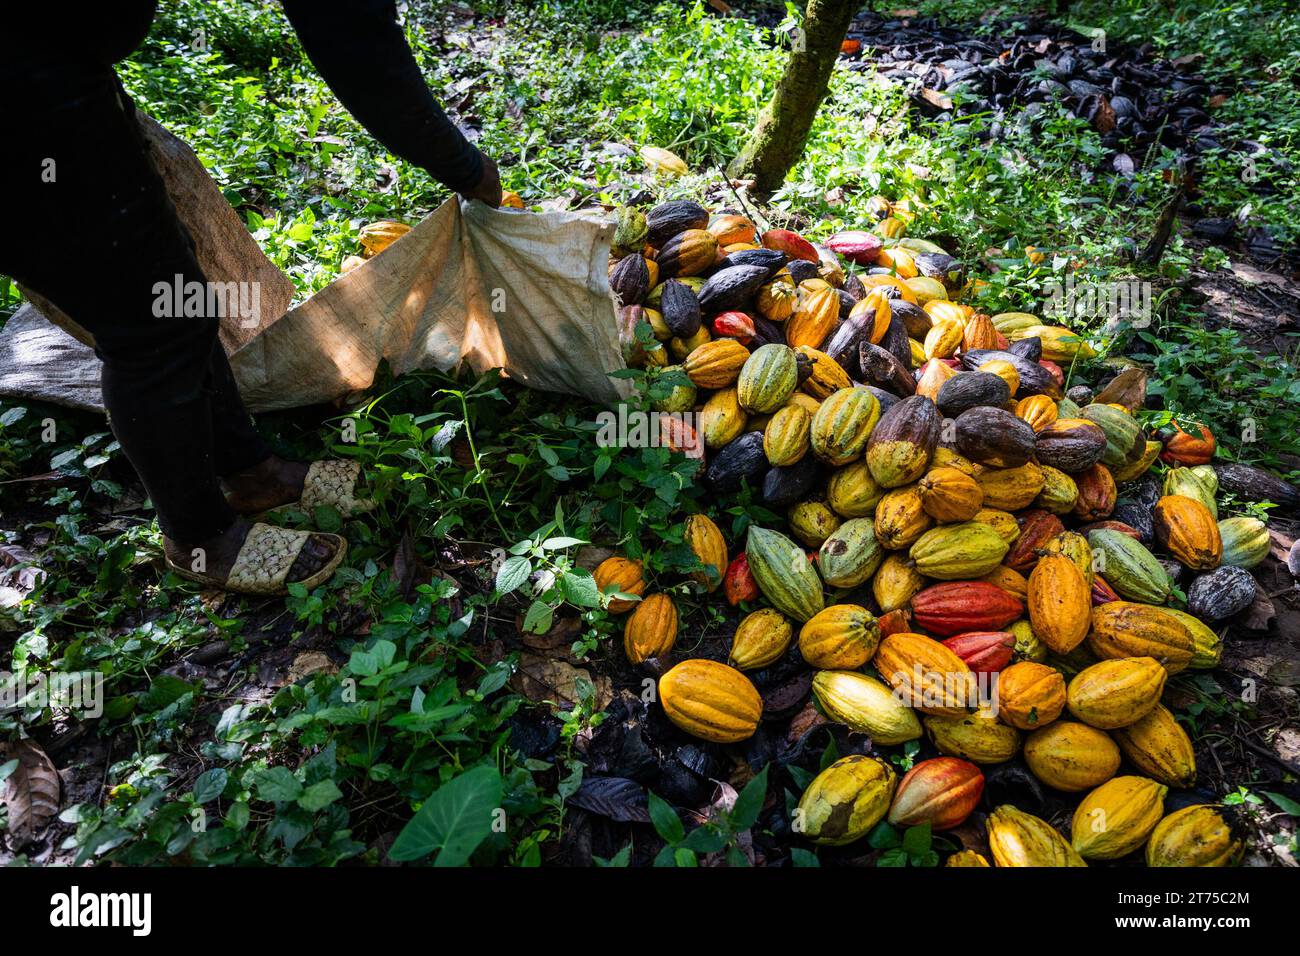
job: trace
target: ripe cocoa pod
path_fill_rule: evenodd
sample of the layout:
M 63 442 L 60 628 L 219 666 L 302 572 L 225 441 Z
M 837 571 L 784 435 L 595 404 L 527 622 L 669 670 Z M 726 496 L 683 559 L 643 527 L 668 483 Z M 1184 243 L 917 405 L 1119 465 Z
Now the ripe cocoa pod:
M 728 663 L 739 670 L 755 670 L 768 666 L 782 657 L 788 648 L 793 637 L 793 630 L 789 621 L 775 609 L 764 608 L 748 614 L 738 626 L 734 635 Z
M 1073 816 L 1071 830 L 1073 848 L 1083 859 L 1114 860 L 1127 855 L 1143 845 L 1163 815 L 1163 800 L 1169 788 L 1145 777 L 1121 776 L 1112 779 L 1093 790 L 1080 802 Z
M 1067 792 L 1079 792 L 1095 788 L 1113 777 L 1120 767 L 1121 753 L 1114 740 L 1105 732 L 1075 721 L 1059 720 L 1028 735 L 1024 748 L 1025 761 L 1033 775 L 1050 788 Z
M 881 639 L 879 626 L 875 618 L 865 607 L 849 604 L 840 604 L 827 607 L 803 624 L 799 636 L 799 649 L 805 660 L 814 668 L 829 670 L 853 670 L 867 663 L 875 653 Z
M 1000 722 L 988 707 L 981 707 L 973 713 L 960 717 L 926 716 L 923 720 L 927 734 L 934 745 L 942 754 L 961 758 L 981 765 L 1002 763 L 1014 758 L 1020 747 L 1021 738 L 1019 730 Z
M 872 757 L 853 755 L 837 760 L 814 778 L 800 799 L 797 810 L 799 826 L 797 830 L 814 843 L 833 846 L 846 845 L 864 836 L 887 814 L 897 782 L 893 769 L 885 761 Z
M 1081 867 L 1087 865 L 1082 858 L 1057 830 L 1045 821 L 1009 805 L 1001 805 L 994 810 L 988 820 L 989 846 L 998 867 Z
M 1153 710 L 1136 723 L 1112 731 L 1113 737 L 1128 760 L 1145 775 L 1169 787 L 1186 788 L 1193 786 L 1196 779 L 1196 764 L 1193 744 L 1189 737 L 1170 711 L 1158 703 Z
M 905 827 L 929 823 L 934 830 L 950 829 L 963 823 L 977 805 L 984 786 L 984 776 L 975 764 L 954 757 L 940 757 L 919 762 L 908 771 L 898 784 L 887 818 L 891 825 Z
M 922 735 L 922 727 L 915 711 L 903 704 L 887 686 L 875 678 L 853 671 L 825 671 L 815 673 L 812 683 L 813 695 L 822 711 L 830 720 L 843 724 L 855 731 L 869 735 L 876 744 L 891 746 L 917 739 Z
M 639 596 L 643 594 L 646 586 L 641 562 L 619 557 L 612 557 L 602 561 L 593 574 L 598 590 L 604 593 L 616 592 Z M 635 607 L 640 602 L 623 599 L 612 599 L 607 606 L 610 613 L 621 614 Z
M 1039 560 L 1029 577 L 1028 604 L 1030 619 L 1036 634 L 1050 649 L 1059 654 L 1067 654 L 1080 644 L 1088 634 L 1091 621 L 1091 589 L 1084 576 L 1072 561 L 1062 555 L 1046 555 Z
M 1145 853 L 1147 867 L 1223 867 L 1236 865 L 1244 854 L 1245 840 L 1237 821 L 1225 808 L 1211 805 L 1193 805 L 1169 814 L 1156 825 L 1148 841 Z
M 1103 661 L 1082 670 L 1072 679 L 1067 689 L 1067 707 L 1076 718 L 1096 728 L 1109 730 L 1128 726 L 1142 719 L 1158 704 L 1167 676 L 1165 668 L 1153 658 L 1139 657 Z
M 1022 661 L 1004 669 L 998 676 L 998 717 L 1010 726 L 1025 730 L 1036 730 L 1056 720 L 1066 706 L 1066 689 L 1063 677 L 1057 670 L 1044 664 Z
M 652 594 L 641 601 L 625 623 L 624 636 L 624 649 L 629 660 L 634 664 L 639 664 L 650 658 L 662 656 L 673 648 L 677 634 L 678 622 L 677 611 L 670 597 L 665 594 Z

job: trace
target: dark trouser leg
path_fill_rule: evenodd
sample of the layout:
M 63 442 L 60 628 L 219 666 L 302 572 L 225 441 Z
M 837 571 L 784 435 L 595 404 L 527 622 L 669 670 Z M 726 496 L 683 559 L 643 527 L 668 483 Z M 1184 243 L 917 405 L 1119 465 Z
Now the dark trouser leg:
M 113 430 L 146 487 L 166 536 L 187 545 L 224 531 L 235 519 L 218 486 L 217 468 L 237 470 L 268 457 L 270 449 L 257 436 L 239 398 L 217 338 L 217 317 L 157 315 L 159 284 L 207 283 L 186 233 L 147 154 L 131 108 L 109 67 L 83 62 L 43 63 L 14 78 L 0 65 L 0 93 L 13 128 L 20 131 L 15 146 L 0 154 L 0 185 L 20 227 L 0 234 L 0 270 L 45 295 L 96 337 L 97 350 L 104 363 L 103 392 Z

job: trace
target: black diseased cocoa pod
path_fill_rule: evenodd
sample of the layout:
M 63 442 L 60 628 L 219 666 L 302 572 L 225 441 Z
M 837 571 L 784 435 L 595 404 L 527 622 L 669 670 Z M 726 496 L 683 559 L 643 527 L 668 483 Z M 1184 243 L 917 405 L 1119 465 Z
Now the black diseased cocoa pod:
M 791 275 L 796 285 L 801 282 L 811 279 L 819 278 L 818 264 L 802 259 L 794 259 L 789 262 L 788 267 Z
M 1082 408 L 1089 404 L 1093 401 L 1094 395 L 1093 391 L 1088 385 L 1074 385 L 1066 391 L 1066 396 L 1077 405 Z
M 698 203 L 688 200 L 678 200 L 659 204 L 650 210 L 646 216 L 647 230 L 647 242 L 658 247 L 674 236 L 689 229 L 706 229 L 709 221 L 709 212 Z
M 700 329 L 702 320 L 700 304 L 697 297 L 690 287 L 674 279 L 670 279 L 663 283 L 660 306 L 660 311 L 666 324 L 674 336 L 685 339 L 695 335 Z
M 882 416 L 891 408 L 902 400 L 898 395 L 875 386 L 869 385 L 860 386 L 865 388 L 873 394 L 878 400 L 880 407 L 880 412 Z
M 1181 583 L 1188 569 L 1177 560 L 1170 558 L 1157 558 L 1157 561 L 1161 566 L 1174 586 L 1181 588 Z
M 892 316 L 901 320 L 909 336 L 922 342 L 932 325 L 931 317 L 922 309 L 914 304 L 901 299 L 893 298 L 890 302 Z
M 649 270 L 645 259 L 640 255 L 630 255 L 621 259 L 610 274 L 609 281 L 611 290 L 619 299 L 622 306 L 641 305 L 649 291 Z
M 977 463 L 995 467 L 1017 467 L 1026 463 L 1034 453 L 1035 434 L 1029 425 L 1004 409 L 980 406 L 962 412 L 955 420 L 957 449 L 964 456 Z
M 1120 501 L 1116 506 L 1111 516 L 1112 519 L 1128 525 L 1138 532 L 1140 541 L 1144 544 L 1151 545 L 1154 535 L 1152 509 L 1131 501 Z
M 1224 463 L 1213 465 L 1222 488 L 1250 501 L 1270 501 L 1289 511 L 1300 510 L 1300 488 L 1261 468 L 1241 463 Z
M 908 369 L 890 351 L 864 340 L 859 347 L 859 359 L 862 375 L 868 384 L 872 384 L 892 392 L 901 397 L 907 397 L 916 393 L 916 382 Z
M 855 273 L 848 273 L 845 278 L 843 291 L 853 297 L 855 301 L 861 301 L 866 295 L 867 290 L 860 277 Z
M 768 272 L 765 267 L 753 265 L 741 265 L 719 270 L 706 280 L 698 295 L 699 307 L 706 312 L 713 313 L 735 309 L 742 310 L 747 309 L 754 295 L 767 280 Z
M 840 301 L 839 319 L 846 320 L 857 302 L 851 295 L 843 289 L 835 289 Z
M 1254 600 L 1257 586 L 1254 577 L 1244 569 L 1232 566 L 1224 566 L 1198 576 L 1187 591 L 1188 612 L 1205 621 L 1219 621 L 1239 613 L 1249 607 Z
M 769 278 L 782 268 L 788 262 L 788 256 L 784 253 L 779 251 L 759 248 L 738 251 L 725 257 L 719 265 L 720 270 L 739 266 L 759 266 L 766 269 Z
M 918 271 L 920 275 L 939 280 L 949 289 L 959 288 L 962 284 L 964 273 L 964 267 L 962 263 L 953 257 L 943 253 L 916 253 L 913 258 Z
M 796 351 L 795 355 L 797 375 L 797 386 L 802 384 L 812 375 L 813 369 L 813 361 L 808 355 L 802 352 Z
M 847 318 L 838 325 L 828 337 L 821 350 L 840 365 L 852 380 L 860 377 L 859 345 L 863 342 L 867 342 L 874 325 L 874 313 L 863 312 L 858 315 Z
M 1038 362 L 1042 356 L 1042 341 L 1040 337 L 1034 336 L 1018 340 L 1009 344 L 1007 350 L 1013 354 L 1018 355 L 1030 362 Z
M 741 487 L 743 481 L 748 480 L 751 486 L 758 486 L 762 475 L 769 468 L 763 445 L 763 432 L 753 431 L 742 435 L 726 445 L 717 453 L 705 474 L 706 481 L 717 491 L 732 491 Z
M 1100 461 L 1107 447 L 1106 435 L 1096 425 L 1078 424 L 1059 427 L 1059 420 L 1036 434 L 1035 457 L 1040 464 L 1053 467 L 1068 474 L 1075 474 L 1085 471 Z
M 890 323 L 880 342 L 880 346 L 893 355 L 905 370 L 912 369 L 912 356 L 910 340 L 903 322 L 898 317 L 891 317 Z
M 764 344 L 785 344 L 785 338 L 784 333 L 780 325 L 758 315 L 751 316 L 755 329 L 755 334 L 750 345 L 751 352 Z
M 969 371 L 956 374 L 943 383 L 937 395 L 937 407 L 946 416 L 954 418 L 971 407 L 982 406 L 1004 407 L 1010 399 L 1010 389 L 1005 380 L 989 372 Z
M 960 359 L 962 366 L 973 371 L 987 362 L 996 360 L 1007 361 L 1015 367 L 1020 379 L 1018 394 L 1021 397 L 1038 394 L 1044 394 L 1050 397 L 1059 397 L 1060 392 L 1055 380 L 1048 371 L 1035 361 L 1031 361 L 1015 353 L 1002 350 L 972 350 L 961 354 Z
M 895 488 L 915 480 L 923 474 L 933 456 L 939 440 L 942 418 L 934 403 L 927 396 L 913 395 L 898 402 L 881 416 L 868 441 L 866 456 L 872 474 L 882 487 Z
M 799 461 L 791 465 L 770 468 L 762 483 L 762 501 L 773 508 L 785 508 L 804 498 L 813 488 L 819 479 L 821 472 L 819 464 L 812 455 L 807 455 Z

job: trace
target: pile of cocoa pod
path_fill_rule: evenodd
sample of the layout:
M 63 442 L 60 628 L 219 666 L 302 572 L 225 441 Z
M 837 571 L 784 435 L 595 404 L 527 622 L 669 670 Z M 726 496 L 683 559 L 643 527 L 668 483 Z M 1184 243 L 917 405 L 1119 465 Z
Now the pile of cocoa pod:
M 744 498 L 785 516 L 784 528 L 751 525 L 733 542 L 704 510 L 686 517 L 684 537 L 700 564 L 692 587 L 741 611 L 727 660 L 673 659 L 680 625 L 670 583 L 653 588 L 640 562 L 618 555 L 595 570 L 610 612 L 622 615 L 627 660 L 658 675 L 657 705 L 680 731 L 717 746 L 739 745 L 764 721 L 764 700 L 751 677 L 795 654 L 812 673 L 811 692 L 819 717 L 871 738 L 870 751 L 841 758 L 810 779 L 790 822 L 792 831 L 813 844 L 839 846 L 863 839 L 881 821 L 951 831 L 979 811 L 980 837 L 946 865 L 1076 866 L 1143 853 L 1152 866 L 1225 866 L 1241 858 L 1244 839 L 1225 807 L 1204 801 L 1166 806 L 1168 793 L 1195 785 L 1194 741 L 1161 700 L 1169 674 L 1218 664 L 1226 624 L 1256 600 L 1254 568 L 1270 552 L 1267 526 L 1255 517 L 1218 515 L 1220 481 L 1242 496 L 1285 498 L 1297 489 L 1256 469 L 1211 463 L 1217 445 L 1209 428 L 1184 421 L 1153 435 L 1142 423 L 1146 378 L 1102 365 L 1086 332 L 1050 324 L 1029 313 L 981 313 L 981 283 L 935 243 L 905 236 L 915 205 L 876 197 L 867 227 L 813 243 L 786 229 L 759 230 L 749 216 L 684 200 L 621 211 L 609 266 L 626 360 L 659 380 L 661 432 L 676 450 L 705 459 L 700 473 L 715 517 Z M 987 768 L 1019 757 L 1041 785 L 1079 801 L 1067 829 L 1010 805 L 981 807 Z M 1113 378 L 1097 395 L 1085 382 L 1104 372 Z M 901 755 L 910 741 L 922 741 L 917 763 Z

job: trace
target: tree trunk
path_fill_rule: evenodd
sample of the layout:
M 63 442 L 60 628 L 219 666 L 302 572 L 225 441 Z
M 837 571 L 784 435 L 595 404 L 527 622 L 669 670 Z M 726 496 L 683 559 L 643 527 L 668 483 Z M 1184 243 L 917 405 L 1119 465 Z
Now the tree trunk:
M 808 0 L 801 35 L 797 35 L 794 48 L 771 100 L 761 112 L 747 142 L 728 167 L 728 174 L 734 178 L 754 178 L 754 193 L 765 196 L 778 189 L 802 155 L 808 134 L 827 88 L 830 75 L 853 16 L 861 6 L 861 0 Z

